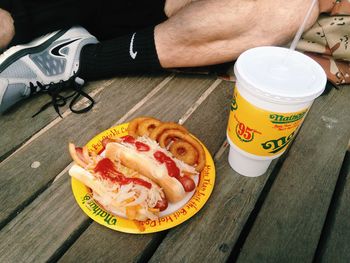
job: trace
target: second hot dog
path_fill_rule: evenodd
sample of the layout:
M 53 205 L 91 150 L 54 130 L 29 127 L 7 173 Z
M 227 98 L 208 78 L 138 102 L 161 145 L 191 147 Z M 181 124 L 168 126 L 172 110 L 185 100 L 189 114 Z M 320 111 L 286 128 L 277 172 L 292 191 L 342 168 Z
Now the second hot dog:
M 190 192 L 194 190 L 196 185 L 191 176 L 197 176 L 198 174 L 194 167 L 188 165 L 172 156 L 172 154 L 165 149 L 161 148 L 158 143 L 147 137 L 140 137 L 136 139 L 130 136 L 122 137 L 119 142 L 112 142 L 106 143 L 105 156 L 111 159 L 119 159 L 123 165 L 132 169 L 149 178 L 162 187 L 168 200 L 171 202 L 177 202 L 183 199 L 187 192 Z

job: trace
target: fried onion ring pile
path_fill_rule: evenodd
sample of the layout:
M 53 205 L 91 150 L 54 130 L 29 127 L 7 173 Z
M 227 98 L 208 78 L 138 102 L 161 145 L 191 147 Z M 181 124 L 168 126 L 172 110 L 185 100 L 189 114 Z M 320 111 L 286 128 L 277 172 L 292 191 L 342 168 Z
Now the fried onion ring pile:
M 176 158 L 180 159 L 186 163 L 190 165 L 195 165 L 197 161 L 198 157 L 198 153 L 194 147 L 189 143 L 185 141 L 181 140 L 177 140 L 170 144 L 169 150 Z
M 192 136 L 190 134 L 187 129 L 178 123 L 170 122 L 162 122 L 157 119 L 150 117 L 139 117 L 134 119 L 129 123 L 128 130 L 129 135 L 135 138 L 142 136 L 147 136 L 158 142 L 160 146 L 167 149 L 177 158 L 190 165 L 195 167 L 196 171 L 201 172 L 205 166 L 205 153 L 201 144 Z
M 159 120 L 152 118 L 148 118 L 150 119 L 146 119 L 140 123 L 139 124 L 137 130 L 138 135 L 141 136 L 145 136 L 143 135 L 149 136 L 151 132 L 158 127 L 161 123 Z
M 186 128 L 179 124 L 174 122 L 164 122 L 154 129 L 150 135 L 150 138 L 154 140 L 158 141 L 161 134 L 165 132 L 167 130 L 171 130 L 169 129 L 175 130 L 179 130 L 185 133 L 188 133 L 188 131 Z
M 177 140 L 181 140 L 186 142 L 196 149 L 195 150 L 198 154 L 197 164 L 195 168 L 196 168 L 196 171 L 202 171 L 205 165 L 205 155 L 203 147 L 201 146 L 199 142 L 195 139 L 188 133 L 184 133 L 179 130 L 175 130 L 169 129 L 164 132 L 160 137 L 158 142 L 161 147 L 166 148 L 169 144 L 169 139 L 175 140 L 175 143 Z M 178 158 L 186 162 L 184 157 L 187 155 L 185 154 L 179 156 Z M 190 154 L 191 152 L 187 153 Z M 173 151 L 172 154 L 174 154 Z
M 129 135 L 135 138 L 146 135 L 149 136 L 152 131 L 158 126 L 162 123 L 157 119 L 150 117 L 140 117 L 133 119 L 129 124 L 127 130 Z

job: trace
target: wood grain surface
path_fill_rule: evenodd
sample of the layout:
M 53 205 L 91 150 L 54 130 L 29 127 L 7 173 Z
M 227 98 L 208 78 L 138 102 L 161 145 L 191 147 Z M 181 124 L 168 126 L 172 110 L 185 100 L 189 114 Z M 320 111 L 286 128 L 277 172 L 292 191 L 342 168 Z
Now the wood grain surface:
M 321 242 L 319 245 L 319 252 L 315 260 L 321 262 L 332 262 L 337 263 L 343 262 L 345 263 L 350 261 L 350 185 L 350 154 L 348 152 L 344 161 L 342 169 L 337 184 L 336 190 L 333 196 L 333 200 L 332 201 L 333 205 L 328 213 L 327 220 L 323 230 Z
M 32 115 L 48 100 L 48 96 L 39 96 L 26 100 L 0 118 L 0 180 L 2 204 L 0 208 L 0 262 L 199 262 L 349 262 L 350 244 L 349 204 L 350 200 L 350 156 L 347 152 L 350 138 L 350 86 L 345 86 L 317 99 L 299 133 L 286 154 L 274 161 L 265 175 L 255 178 L 244 177 L 232 170 L 227 161 L 228 145 L 226 141 L 226 129 L 233 89 L 233 84 L 209 75 L 166 74 L 150 76 L 127 76 L 94 82 L 85 87 L 96 103 L 92 110 L 82 115 L 72 114 L 67 105 L 61 110 L 64 118 L 60 119 L 51 107 L 32 119 Z M 71 180 L 67 172 L 72 162 L 67 149 L 68 141 L 82 146 L 100 132 L 141 115 L 153 116 L 164 121 L 174 121 L 182 124 L 204 143 L 214 158 L 216 169 L 216 180 L 213 192 L 207 203 L 197 214 L 177 227 L 153 234 L 140 235 L 126 234 L 101 226 L 86 216 L 76 203 L 71 190 Z M 85 105 L 84 98 L 79 105 Z
M 58 116 L 53 107 L 50 107 L 34 118 L 30 117 L 39 110 L 41 106 L 50 101 L 51 98 L 45 94 L 40 94 L 40 95 L 29 98 L 23 101 L 14 107 L 0 118 L 0 145 L 2 146 L 0 149 L 0 161 L 6 158 L 10 154 L 23 144 L 35 134 L 45 127 L 50 123 L 55 120 Z M 85 91 L 90 93 L 95 90 L 102 87 L 108 87 L 112 83 L 119 80 L 117 79 L 112 79 L 108 80 L 89 83 L 85 88 Z M 61 109 L 61 113 L 69 106 L 67 105 Z
M 289 152 L 287 157 L 267 197 L 238 258 L 238 262 L 256 262 L 257 258 L 261 262 L 311 262 L 314 257 L 339 173 L 347 148 L 347 144 L 350 137 L 349 125 L 350 121 L 350 89 L 332 90 L 331 93 L 316 100 L 307 118 Z

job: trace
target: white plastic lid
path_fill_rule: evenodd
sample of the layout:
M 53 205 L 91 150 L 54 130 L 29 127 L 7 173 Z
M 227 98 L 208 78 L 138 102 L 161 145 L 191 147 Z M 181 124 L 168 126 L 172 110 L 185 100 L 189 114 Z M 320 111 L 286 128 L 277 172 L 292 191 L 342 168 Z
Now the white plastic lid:
M 234 70 L 238 82 L 250 92 L 257 96 L 274 101 L 287 103 L 312 101 L 324 91 L 327 79 L 325 72 L 319 64 L 307 56 L 299 52 L 279 47 L 269 47 L 268 46 L 249 49 L 240 55 L 235 64 Z
M 241 175 L 249 177 L 256 177 L 261 175 L 265 173 L 267 170 L 269 166 L 272 161 L 272 159 L 266 160 L 261 160 L 250 158 L 249 157 L 244 155 L 235 149 L 234 147 L 230 146 L 230 149 L 228 159 L 231 168 Z

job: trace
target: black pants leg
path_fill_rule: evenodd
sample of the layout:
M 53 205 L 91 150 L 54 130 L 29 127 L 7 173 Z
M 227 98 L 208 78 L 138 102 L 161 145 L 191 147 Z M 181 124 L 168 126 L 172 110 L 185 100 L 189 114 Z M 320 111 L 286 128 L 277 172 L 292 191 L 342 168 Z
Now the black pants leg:
M 9 4 L 3 8 L 10 12 L 14 20 L 15 30 L 15 36 L 11 44 L 12 45 L 27 43 L 37 37 L 61 29 L 69 28 L 74 25 L 80 25 L 84 26 L 87 23 L 92 11 L 91 4 L 92 0 L 85 0 L 86 4 L 82 8 L 78 5 L 78 1 L 68 0 L 44 1 L 46 0 L 14 0 Z
M 71 0 L 57 0 L 53 1 L 43 0 L 0 0 L 0 7 L 10 12 L 15 22 L 15 29 L 16 33 L 11 45 L 26 43 L 37 37 L 57 30 L 71 27 L 77 25 L 83 26 L 100 40 L 110 39 L 137 30 L 157 24 L 166 19 L 163 9 L 165 0 L 153 0 L 149 1 L 141 0 L 126 0 L 122 1 L 114 0 L 100 0 L 96 1 L 88 0 L 81 1 Z

